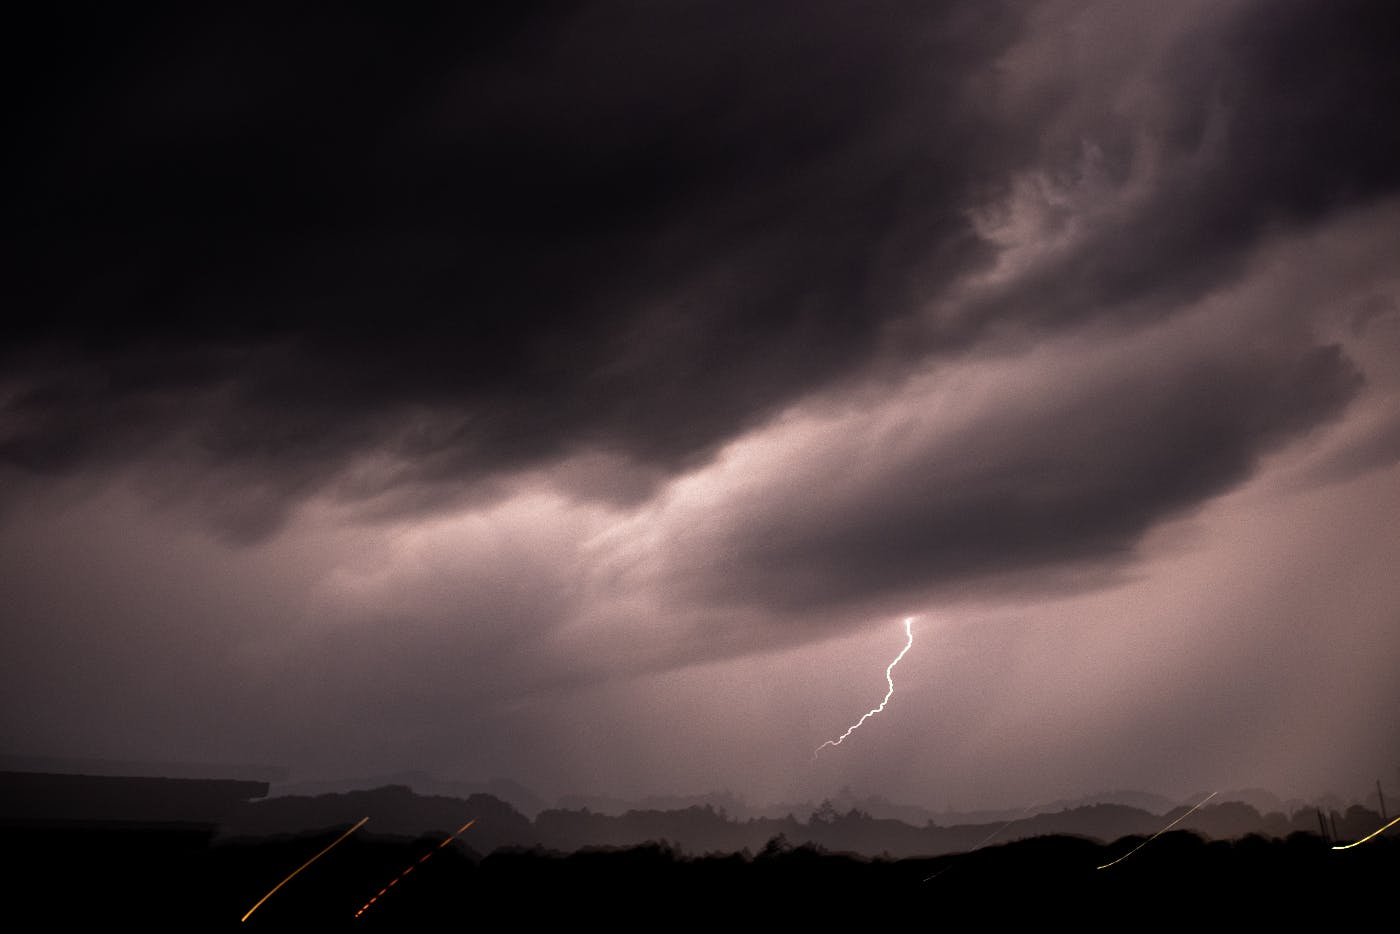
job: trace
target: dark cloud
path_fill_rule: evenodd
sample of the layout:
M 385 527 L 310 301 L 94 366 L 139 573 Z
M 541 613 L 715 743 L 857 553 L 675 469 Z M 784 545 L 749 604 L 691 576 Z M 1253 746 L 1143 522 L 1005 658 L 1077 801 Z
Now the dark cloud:
M 1053 384 L 1011 384 L 968 424 L 940 425 L 911 414 L 904 434 L 879 440 L 855 428 L 850 444 L 809 457 L 744 503 L 725 510 L 728 520 L 680 563 L 705 568 L 697 587 L 705 600 L 804 610 L 955 585 L 994 592 L 1007 586 L 1007 576 L 1091 563 L 1099 567 L 1127 562 L 1144 532 L 1246 479 L 1262 454 L 1336 416 L 1361 387 L 1361 376 L 1336 346 L 1268 353 L 1148 347 L 1113 348 L 1114 361 L 1070 360 L 1077 373 L 1053 375 Z M 872 447 L 884 449 L 862 467 L 837 465 L 860 463 Z M 896 412 L 932 403 L 895 403 Z
M 459 481 L 596 447 L 672 467 L 691 462 L 786 401 L 868 360 L 888 320 L 908 313 L 911 278 L 945 280 L 983 253 L 960 213 L 982 122 L 965 97 L 966 74 L 1013 37 L 996 13 L 951 9 L 932 17 L 907 4 L 875 4 L 854 21 L 837 6 L 809 5 L 798 20 L 779 8 L 730 5 L 537 9 L 529 16 L 370 14 L 148 18 L 99 39 L 67 22 L 52 37 L 45 106 L 29 116 L 22 204 L 29 274 L 6 364 L 11 383 L 4 457 L 34 470 L 60 470 L 173 442 L 194 467 L 209 463 L 292 499 L 371 450 L 413 464 L 392 482 Z
M 925 800 L 1074 797 L 1100 787 L 1282 783 L 1312 794 L 1335 776 L 1374 776 L 1395 747 L 1377 710 L 1395 709 L 1397 286 L 1392 255 L 1400 209 L 1394 4 L 1238 0 L 775 4 L 739 1 L 301 9 L 58 10 L 13 36 L 24 94 L 7 113 L 12 207 L 0 372 L 0 579 L 10 583 L 0 621 L 0 744 L 20 754 L 268 761 L 325 777 L 413 767 L 514 775 L 547 791 L 695 790 L 711 783 L 779 800 L 821 799 L 846 780 Z M 864 729 L 853 755 L 811 760 L 811 748 L 863 709 L 913 612 L 920 643 L 900 665 L 898 703 Z
M 986 300 L 968 317 L 980 327 L 1005 323 L 1058 328 L 1101 316 L 1128 322 L 1168 314 L 1236 276 L 1254 250 L 1285 230 L 1307 226 L 1346 208 L 1390 196 L 1400 189 L 1400 125 L 1389 116 L 1400 88 L 1400 68 L 1392 51 L 1400 37 L 1400 14 L 1390 5 L 1365 1 L 1323 5 L 1289 2 L 1195 11 L 1200 22 L 1187 21 L 1175 29 L 1150 28 L 1127 7 L 1076 11 L 1085 19 L 1028 39 L 1029 63 L 1012 62 L 1026 73 L 1013 76 L 1006 115 L 1013 122 L 1002 142 L 1024 160 L 1015 172 L 1032 174 L 1080 210 L 1045 205 L 1047 233 L 1061 233 L 1071 219 L 1084 225 L 1071 248 Z M 1122 206 L 1093 216 L 1098 202 Z M 1139 54 L 1142 61 L 1124 62 L 1124 54 Z M 1065 42 L 1075 36 L 1088 47 Z
M 1386 118 L 1400 85 L 1391 54 L 1392 14 L 1372 4 L 1275 6 L 1178 32 L 1135 76 L 1163 101 L 1138 113 L 1110 106 L 1123 62 L 1081 62 L 1009 105 L 992 64 L 1027 36 L 1025 11 L 981 5 L 890 4 L 807 4 L 799 17 L 772 4 L 534 5 L 507 14 L 445 7 L 421 13 L 369 11 L 143 15 L 76 24 L 70 17 L 30 35 L 41 64 L 34 97 L 18 116 L 22 278 L 7 350 L 1 458 L 29 470 L 64 471 L 131 458 L 162 462 L 162 483 L 242 539 L 276 528 L 285 509 L 373 455 L 382 465 L 338 485 L 340 495 L 425 503 L 491 476 L 599 449 L 666 472 L 691 466 L 786 403 L 883 360 L 960 347 L 1004 324 L 1064 325 L 1146 302 L 1160 314 L 1222 279 L 1273 222 L 1303 222 L 1393 189 L 1400 176 L 1395 122 Z M 935 324 L 932 342 L 901 343 L 930 300 L 995 256 L 968 216 L 1018 170 L 1038 169 L 1073 189 L 1090 173 L 1108 198 L 1152 156 L 1153 194 L 1125 216 L 1094 224 L 1069 257 Z

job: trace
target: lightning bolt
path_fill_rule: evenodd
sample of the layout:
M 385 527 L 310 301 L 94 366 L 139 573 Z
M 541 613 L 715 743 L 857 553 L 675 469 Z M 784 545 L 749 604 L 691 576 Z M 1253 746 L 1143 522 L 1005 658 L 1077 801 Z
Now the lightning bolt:
M 906 633 L 907 641 L 904 647 L 888 665 L 885 672 L 888 688 L 887 692 L 879 705 L 867 712 L 835 740 L 828 740 L 814 750 L 813 759 L 815 760 L 820 751 L 828 746 L 838 746 L 868 719 L 872 716 L 883 711 L 894 692 L 894 683 L 892 679 L 892 671 L 913 645 L 913 637 L 911 627 L 914 617 L 907 617 L 903 620 Z

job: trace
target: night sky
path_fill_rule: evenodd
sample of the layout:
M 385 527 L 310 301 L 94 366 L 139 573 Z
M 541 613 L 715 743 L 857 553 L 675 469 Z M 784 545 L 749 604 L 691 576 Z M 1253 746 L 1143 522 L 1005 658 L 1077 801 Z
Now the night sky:
M 12 35 L 6 314 L 0 357 L 0 754 L 284 766 L 295 781 L 423 769 L 445 778 L 512 777 L 540 793 L 683 794 L 727 788 L 755 803 L 822 798 L 842 787 L 935 807 L 1007 807 L 1125 787 L 1171 795 L 1259 786 L 1284 796 L 1353 795 L 1400 779 L 1400 14 L 1389 2 L 672 2 L 340 6 L 333 12 L 59 7 Z M 879 701 L 908 616 L 917 617 L 889 706 L 838 747 L 811 754 Z

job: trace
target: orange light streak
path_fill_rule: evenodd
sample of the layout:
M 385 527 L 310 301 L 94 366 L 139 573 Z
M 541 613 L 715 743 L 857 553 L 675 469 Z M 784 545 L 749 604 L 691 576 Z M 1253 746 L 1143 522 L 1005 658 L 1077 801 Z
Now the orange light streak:
M 290 874 L 280 882 L 260 900 L 241 918 L 241 922 L 245 922 L 257 909 L 282 887 L 293 878 L 352 834 L 367 822 L 369 818 L 366 816 L 329 845 Z
M 355 913 L 354 917 L 358 917 L 388 891 L 417 867 L 425 862 L 437 851 L 445 847 L 474 824 L 475 818 L 467 822 L 455 832 L 446 838 L 434 849 L 427 852 L 369 900 Z

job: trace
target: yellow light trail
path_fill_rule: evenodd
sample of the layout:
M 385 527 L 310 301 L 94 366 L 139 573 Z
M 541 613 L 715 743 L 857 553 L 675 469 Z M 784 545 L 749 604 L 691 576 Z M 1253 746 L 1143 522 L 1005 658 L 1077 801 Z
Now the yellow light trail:
M 1400 817 L 1397 817 L 1377 830 L 1365 837 L 1352 843 L 1344 845 L 1333 845 L 1332 850 L 1346 850 L 1365 843 L 1381 834 L 1393 826 L 1400 822 Z
M 460 828 L 437 845 L 435 849 L 429 851 L 412 864 L 368 901 L 353 916 L 357 919 L 367 909 L 417 867 L 425 862 L 437 851 L 445 847 L 474 824 L 476 819 L 471 819 Z
M 1207 797 L 1164 827 L 1145 841 L 1123 856 L 1106 864 L 1098 866 L 1097 870 L 1103 870 L 1119 863 L 1131 856 L 1201 807 L 1219 792 L 1212 792 Z
M 352 834 L 367 822 L 369 818 L 366 816 L 329 845 L 290 874 L 280 882 L 260 900 L 241 918 L 241 922 L 246 922 L 251 915 L 269 898 L 294 877 L 328 852 Z
M 865 713 L 860 719 L 846 730 L 841 736 L 834 740 L 828 740 L 815 749 L 813 755 L 814 760 L 822 749 L 828 746 L 838 746 L 870 717 L 884 710 L 886 705 L 894 693 L 894 683 L 892 679 L 892 670 L 910 649 L 913 643 L 913 638 L 911 626 L 914 617 L 907 617 L 903 620 L 906 633 L 907 641 L 904 647 L 887 667 L 885 673 L 888 689 L 886 694 L 878 706 Z

